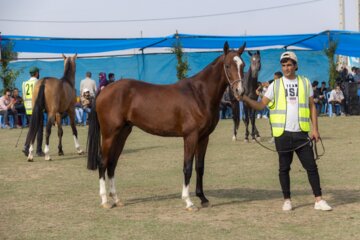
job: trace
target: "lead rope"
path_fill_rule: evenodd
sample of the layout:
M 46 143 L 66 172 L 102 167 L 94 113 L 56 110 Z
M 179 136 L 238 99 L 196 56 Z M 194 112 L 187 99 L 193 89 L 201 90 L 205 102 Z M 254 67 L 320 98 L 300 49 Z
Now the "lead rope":
M 293 149 L 284 151 L 278 151 L 270 148 L 266 146 L 261 143 L 255 138 L 254 140 L 261 146 L 266 149 L 273 152 L 284 153 L 291 152 L 301 148 L 302 147 L 308 144 L 308 143 L 312 143 L 313 147 L 314 152 L 315 156 L 315 160 L 319 160 L 320 158 L 320 157 L 324 156 L 325 152 L 325 148 L 324 146 L 321 138 L 319 138 L 323 151 L 321 154 L 318 154 L 317 146 L 317 142 L 313 139 L 308 138 L 308 141 L 307 141 L 299 146 Z M 315 142 L 313 143 L 311 142 Z

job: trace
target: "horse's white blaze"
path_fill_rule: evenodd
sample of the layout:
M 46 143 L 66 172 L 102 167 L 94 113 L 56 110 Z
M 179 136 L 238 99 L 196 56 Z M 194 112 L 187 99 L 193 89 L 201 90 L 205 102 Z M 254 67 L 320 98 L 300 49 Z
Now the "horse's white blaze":
M 194 205 L 190 199 L 189 192 L 189 185 L 185 186 L 185 184 L 183 184 L 182 195 L 182 199 L 185 200 L 186 204 L 186 208 L 188 208 Z
M 100 187 L 100 191 L 99 193 L 101 197 L 102 201 L 101 205 L 102 204 L 103 204 L 107 203 L 106 188 L 106 184 L 105 179 L 101 178 L 99 180 Z
M 76 136 L 74 134 L 73 136 L 76 150 L 77 149 L 80 147 L 80 143 L 79 145 L 78 140 Z
M 238 79 L 241 80 L 242 80 L 241 73 L 241 66 L 243 63 L 243 62 L 239 56 L 235 56 L 233 59 L 237 66 L 238 74 Z M 240 94 L 242 91 L 242 83 L 243 82 L 239 81 L 236 88 Z

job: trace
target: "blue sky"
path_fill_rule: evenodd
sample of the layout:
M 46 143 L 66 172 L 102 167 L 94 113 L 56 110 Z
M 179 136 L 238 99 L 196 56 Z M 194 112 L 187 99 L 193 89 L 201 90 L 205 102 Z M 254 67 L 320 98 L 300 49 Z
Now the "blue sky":
M 339 30 L 339 18 L 338 14 L 339 4 L 338 0 L 209 0 L 180 0 L 176 1 L 168 0 L 132 0 L 128 1 L 104 0 L 100 1 L 70 0 L 55 1 L 43 0 L 0 0 L 0 30 L 3 35 L 18 35 L 97 38 L 110 37 L 122 38 L 127 37 L 155 37 L 173 34 L 177 30 L 181 33 L 217 35 L 262 35 L 283 34 L 314 33 L 326 30 Z M 346 30 L 358 31 L 357 6 L 357 0 L 345 0 Z M 174 20 L 140 21 L 133 20 L 191 17 L 196 16 L 198 17 Z M 200 16 L 218 14 L 236 12 L 238 14 L 227 14 L 205 18 Z M 61 21 L 78 21 L 75 23 L 65 23 Z M 97 23 L 93 21 L 106 21 Z

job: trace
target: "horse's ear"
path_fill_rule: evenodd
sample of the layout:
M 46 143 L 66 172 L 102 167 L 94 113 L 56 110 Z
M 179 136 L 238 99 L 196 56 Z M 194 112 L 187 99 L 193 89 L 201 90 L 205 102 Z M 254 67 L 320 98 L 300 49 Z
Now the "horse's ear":
M 229 45 L 227 41 L 224 43 L 223 52 L 224 50 L 224 55 L 226 55 L 229 51 Z
M 78 59 L 77 58 L 77 52 L 73 57 L 74 60 Z
M 248 50 L 248 55 L 251 57 L 253 54 L 249 51 Z
M 246 46 L 246 42 L 244 42 L 243 46 L 238 49 L 238 52 L 240 56 L 243 52 Z
M 258 50 L 257 49 L 257 54 L 260 55 L 260 51 Z
M 63 53 L 62 55 L 62 56 L 65 61 L 66 57 Z

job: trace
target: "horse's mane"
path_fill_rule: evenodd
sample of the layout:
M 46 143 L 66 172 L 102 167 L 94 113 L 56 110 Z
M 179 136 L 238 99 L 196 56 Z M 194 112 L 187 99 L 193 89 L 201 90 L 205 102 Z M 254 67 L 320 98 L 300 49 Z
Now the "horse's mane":
M 215 59 L 203 69 L 203 70 L 188 78 L 186 78 L 183 80 L 188 79 L 192 79 L 197 78 L 198 75 L 202 74 L 207 71 L 207 70 L 215 65 L 216 65 L 219 60 L 223 55 L 223 54 L 221 55 Z
M 72 75 L 74 70 L 72 70 L 72 65 L 70 60 L 68 59 L 67 58 L 64 69 L 64 74 L 62 78 L 60 79 L 63 81 L 68 82 L 73 88 L 74 86 L 74 82 L 72 78 Z

